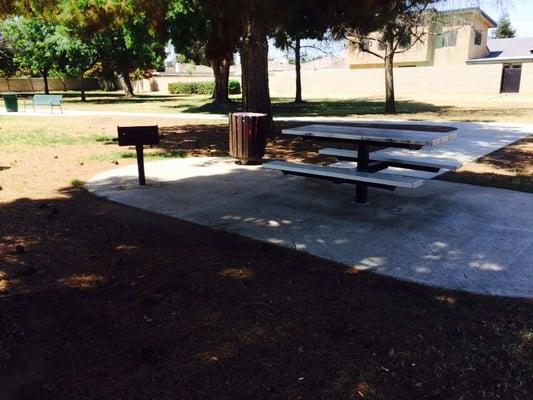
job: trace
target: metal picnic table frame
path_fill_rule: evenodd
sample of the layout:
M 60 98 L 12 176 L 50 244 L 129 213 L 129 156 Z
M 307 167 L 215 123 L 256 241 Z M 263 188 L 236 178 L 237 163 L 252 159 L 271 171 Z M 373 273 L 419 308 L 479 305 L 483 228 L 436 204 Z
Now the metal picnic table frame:
M 454 133 L 444 132 L 410 131 L 393 130 L 389 128 L 362 128 L 350 126 L 322 125 L 311 125 L 301 127 L 282 130 L 283 135 L 293 135 L 321 141 L 336 142 L 355 144 L 357 151 L 357 165 L 356 170 L 361 172 L 372 173 L 394 166 L 432 172 L 438 172 L 440 168 L 413 165 L 408 162 L 399 163 L 382 161 L 373 161 L 371 155 L 371 146 L 386 148 L 391 147 L 418 150 L 425 146 L 433 146 L 453 140 L 458 136 Z M 394 190 L 396 186 L 364 182 L 356 182 L 356 202 L 362 204 L 366 203 L 368 199 L 368 187 L 376 187 L 389 190 Z

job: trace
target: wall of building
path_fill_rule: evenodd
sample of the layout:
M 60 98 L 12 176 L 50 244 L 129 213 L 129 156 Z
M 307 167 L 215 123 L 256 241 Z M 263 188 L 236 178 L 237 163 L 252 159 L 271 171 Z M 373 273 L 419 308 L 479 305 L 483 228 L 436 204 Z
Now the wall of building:
M 522 66 L 522 72 L 520 88 L 520 93 L 523 94 L 533 94 L 533 63 L 523 63 Z
M 407 68 L 395 68 L 395 85 L 396 93 L 400 96 L 414 94 L 446 94 L 450 95 L 461 94 L 496 94 L 500 92 L 501 75 L 502 65 L 455 65 Z M 344 97 L 344 98 L 355 97 L 362 95 L 383 95 L 385 90 L 384 85 L 384 69 L 376 69 L 330 70 L 302 71 L 303 96 L 309 98 Z M 293 96 L 295 89 L 295 74 L 291 71 L 270 74 L 270 88 L 273 96 Z
M 467 60 L 485 57 L 489 52 L 487 45 L 488 35 L 488 28 L 492 26 L 480 13 L 470 13 L 451 15 L 438 22 L 432 23 L 430 29 L 424 28 L 425 34 L 422 41 L 404 53 L 396 55 L 394 64 L 400 66 L 411 65 L 461 65 Z M 379 66 L 381 62 L 379 58 L 371 54 L 360 51 L 357 47 L 348 45 L 346 53 L 347 67 L 354 69 L 363 68 L 374 68 Z M 455 33 L 457 38 L 456 45 L 444 47 L 442 43 L 442 35 L 448 32 Z M 475 45 L 475 31 L 481 32 L 482 36 L 481 45 Z M 377 43 L 373 43 L 371 50 L 380 54 L 384 53 L 378 49 Z
M 434 44 L 433 63 L 435 66 L 448 65 L 463 65 L 469 56 L 472 30 L 470 26 L 447 26 L 438 30 L 438 34 L 434 36 Z M 455 46 L 448 46 L 446 47 L 442 45 L 442 37 L 439 35 L 444 35 L 449 32 L 454 33 L 457 37 Z
M 423 94 L 428 95 L 434 94 L 439 95 L 481 94 L 494 95 L 500 92 L 502 68 L 501 64 L 477 65 L 468 66 L 464 65 L 453 65 L 422 67 L 402 68 L 395 68 L 395 88 L 398 96 Z M 383 68 L 372 69 L 342 69 L 302 70 L 303 98 L 353 98 L 366 95 L 373 96 L 377 95 L 381 96 L 385 93 Z M 269 76 L 270 92 L 273 97 L 293 97 L 295 93 L 295 74 L 293 70 L 285 71 L 271 72 Z M 212 78 L 202 77 L 177 76 L 175 77 L 154 77 L 151 86 L 159 88 L 161 93 L 167 93 L 168 83 L 182 81 L 212 80 Z M 524 88 L 530 88 L 533 92 L 533 81 L 526 78 L 523 82 Z M 530 75 L 533 79 L 533 71 L 524 70 L 523 75 Z M 146 89 L 151 85 L 145 84 Z
M 421 30 L 422 40 L 413 45 L 408 51 L 402 52 L 395 55 L 395 65 L 418 65 L 427 64 L 430 60 L 431 52 L 430 37 L 426 28 Z M 372 54 L 360 50 L 358 46 L 348 41 L 347 47 L 345 52 L 347 67 L 352 68 L 365 68 L 377 66 L 383 63 L 382 59 Z M 369 44 L 371 51 L 384 56 L 384 50 L 380 50 L 378 42 L 371 40 L 370 39 Z M 371 34 L 370 37 L 377 37 L 376 34 Z
M 473 19 L 470 29 L 470 50 L 468 55 L 468 59 L 474 59 L 486 57 L 489 53 L 488 44 L 488 27 L 486 21 L 478 15 Z M 475 32 L 476 30 L 482 33 L 481 45 L 475 45 Z
M 44 92 L 44 82 L 42 78 L 11 78 L 9 79 L 0 79 L 0 92 Z M 78 91 L 83 88 L 86 90 L 98 90 L 100 87 L 98 80 L 94 78 L 89 78 L 82 81 L 75 79 L 69 79 L 49 78 L 48 81 L 49 89 L 52 91 L 63 91 L 67 90 Z

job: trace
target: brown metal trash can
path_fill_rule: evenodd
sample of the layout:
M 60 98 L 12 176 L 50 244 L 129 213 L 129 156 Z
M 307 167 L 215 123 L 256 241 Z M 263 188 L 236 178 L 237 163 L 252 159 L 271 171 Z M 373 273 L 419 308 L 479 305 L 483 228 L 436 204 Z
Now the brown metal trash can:
M 235 113 L 229 114 L 229 152 L 232 157 L 237 158 L 240 163 L 245 164 L 254 164 L 261 163 L 263 157 L 265 153 L 266 137 L 269 127 L 269 119 L 268 114 L 244 112 Z

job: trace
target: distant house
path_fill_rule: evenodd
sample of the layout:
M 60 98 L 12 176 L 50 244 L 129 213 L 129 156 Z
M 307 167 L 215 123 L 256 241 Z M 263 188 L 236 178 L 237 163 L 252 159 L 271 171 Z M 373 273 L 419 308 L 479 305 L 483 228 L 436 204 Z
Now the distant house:
M 527 76 L 523 83 L 523 75 L 526 69 L 528 74 L 533 74 L 533 64 L 523 69 L 523 63 L 533 63 L 533 38 L 489 39 L 487 30 L 496 27 L 496 22 L 479 8 L 466 8 L 439 12 L 439 18 L 429 26 L 423 28 L 424 32 L 423 40 L 408 50 L 395 56 L 395 66 L 399 68 L 414 69 L 418 67 L 426 67 L 425 77 L 432 79 L 455 79 L 451 87 L 456 87 L 458 82 L 469 81 L 462 84 L 472 88 L 472 78 L 479 92 L 498 92 L 509 93 L 525 91 L 533 91 L 533 76 Z M 362 69 L 383 68 L 383 61 L 374 55 L 363 51 L 357 46 L 349 45 L 346 54 L 347 67 L 351 69 Z M 367 45 L 373 46 L 372 51 L 378 53 L 382 52 L 377 42 L 370 40 Z M 435 75 L 427 72 L 427 68 L 431 68 Z M 474 68 L 481 65 L 493 67 Z M 411 74 L 421 75 L 420 71 Z M 402 71 L 403 75 L 410 73 Z M 453 70 L 454 76 L 449 75 Z
M 471 59 L 466 61 L 468 65 L 491 64 L 500 64 L 503 66 L 501 88 L 501 93 L 515 93 L 520 92 L 521 82 L 522 82 L 523 64 L 528 63 L 532 66 L 533 60 L 533 38 L 511 38 L 507 39 L 490 39 L 488 42 L 489 53 L 483 57 Z

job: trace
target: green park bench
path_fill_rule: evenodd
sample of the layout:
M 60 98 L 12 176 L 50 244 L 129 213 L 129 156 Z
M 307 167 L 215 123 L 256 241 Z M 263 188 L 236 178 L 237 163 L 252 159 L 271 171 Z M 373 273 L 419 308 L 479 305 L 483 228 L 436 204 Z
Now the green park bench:
M 62 107 L 61 102 L 62 104 L 62 95 L 54 95 L 38 94 L 33 96 L 32 101 L 32 106 L 34 111 L 36 111 L 36 106 L 50 106 L 51 113 L 53 113 L 55 107 L 59 107 L 62 114 L 63 112 Z

